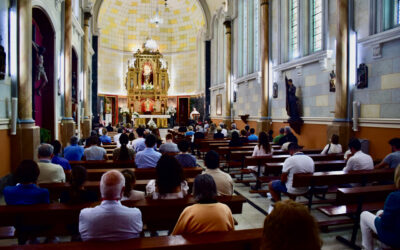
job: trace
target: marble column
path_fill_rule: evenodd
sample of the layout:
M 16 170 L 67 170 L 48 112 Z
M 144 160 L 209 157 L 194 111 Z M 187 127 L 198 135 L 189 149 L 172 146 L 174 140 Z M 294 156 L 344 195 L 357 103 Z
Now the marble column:
M 61 123 L 61 133 L 62 137 L 61 140 L 63 147 L 67 146 L 69 140 L 75 133 L 75 123 L 72 117 L 72 27 L 72 0 L 65 0 L 65 9 L 64 42 L 64 105 L 64 116 Z
M 17 135 L 12 136 L 11 145 L 12 151 L 11 160 L 13 170 L 23 159 L 37 159 L 37 148 L 40 143 L 40 127 L 35 126 L 35 122 L 32 118 L 32 35 L 32 5 L 31 0 L 19 0 L 17 4 L 18 14 L 18 40 L 17 44 L 18 48 L 18 117 Z
M 232 69 L 231 65 L 232 55 L 231 46 L 232 48 L 231 41 L 231 20 L 226 20 L 224 23 L 225 28 L 226 48 L 226 62 L 225 69 L 226 73 L 225 77 L 226 81 L 225 90 L 226 91 L 225 96 L 225 116 L 223 120 L 224 124 L 229 127 L 231 125 L 233 118 L 231 113 L 232 101 L 231 77 L 231 73 Z
M 257 131 L 259 132 L 263 131 L 267 132 L 271 126 L 271 121 L 269 115 L 269 38 L 269 0 L 260 0 L 260 15 L 261 27 L 260 32 L 261 42 L 260 46 L 261 58 L 261 111 L 261 117 L 257 125 Z
M 90 136 L 91 127 L 90 110 L 90 77 L 88 72 L 89 68 L 89 62 L 88 64 L 89 58 L 89 25 L 90 19 L 92 16 L 90 12 L 85 12 L 84 17 L 84 35 L 83 44 L 84 42 L 83 49 L 83 75 L 84 80 L 83 84 L 84 88 L 84 114 L 82 126 L 82 134 L 83 138 L 86 138 Z
M 349 30 L 349 4 L 347 0 L 337 0 L 337 18 L 336 47 L 336 99 L 334 121 L 327 129 L 327 138 L 329 139 L 333 133 L 339 135 L 340 142 L 343 146 L 347 145 L 349 139 L 351 135 L 351 125 L 347 118 L 348 96 L 348 52 Z

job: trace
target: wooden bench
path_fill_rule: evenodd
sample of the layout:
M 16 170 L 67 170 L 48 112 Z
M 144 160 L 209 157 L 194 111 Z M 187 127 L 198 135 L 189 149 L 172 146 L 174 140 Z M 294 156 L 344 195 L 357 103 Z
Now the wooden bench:
M 200 250 L 206 249 L 211 250 L 229 249 L 230 250 L 252 250 L 259 249 L 260 247 L 263 231 L 263 229 L 247 229 L 228 232 L 216 232 L 197 235 L 186 235 L 168 236 L 145 238 L 141 238 L 112 242 L 98 242 L 94 241 L 90 242 L 73 242 L 53 244 L 32 245 L 14 246 L 0 247 L 0 249 L 9 250 L 14 250 L 18 249 L 22 250 L 45 249 L 56 249 L 60 250 L 81 249 L 95 250 L 118 249 L 154 249 L 179 250 L 183 249 Z
M 393 185 L 382 185 L 380 186 L 371 186 L 347 188 L 339 188 L 337 192 L 337 197 L 336 201 L 338 205 L 334 206 L 328 206 L 320 207 L 317 209 L 329 217 L 341 216 L 345 215 L 351 217 L 353 221 L 353 228 L 352 235 L 350 240 L 346 239 L 342 236 L 337 236 L 336 239 L 342 243 L 354 249 L 362 249 L 355 244 L 360 221 L 360 215 L 362 211 L 376 211 L 383 208 L 387 195 L 398 189 Z
M 76 205 L 70 205 L 54 203 L 53 204 L 21 205 L 14 205 L 0 206 L 0 227 L 7 227 L 17 225 L 35 225 L 48 226 L 49 229 L 39 233 L 44 236 L 50 232 L 56 235 L 63 235 L 68 234 L 65 227 L 67 225 L 79 223 L 79 216 L 81 209 L 88 207 L 93 207 L 99 203 L 95 203 Z M 148 199 L 137 201 L 123 201 L 122 203 L 129 207 L 136 207 L 141 210 L 143 223 L 146 224 L 148 230 L 157 230 L 172 229 L 175 225 L 181 213 L 185 207 L 195 204 L 194 198 L 190 195 L 182 199 L 170 200 L 156 200 Z M 233 214 L 238 214 L 242 213 L 243 203 L 247 201 L 242 195 L 232 196 L 217 197 L 217 200 L 227 205 L 231 210 Z
M 98 160 L 94 161 L 71 161 L 69 162 L 71 166 L 79 165 L 84 167 L 87 169 L 102 169 L 125 168 L 132 168 L 136 167 L 135 162 L 134 160 L 128 161 L 122 161 L 104 160 Z
M 150 179 L 155 179 L 156 177 L 156 169 L 154 168 L 139 169 L 137 168 L 128 168 L 134 172 L 137 180 Z M 90 181 L 99 181 L 104 173 L 110 170 L 111 169 L 88 169 L 87 172 L 87 180 Z M 198 175 L 202 173 L 203 169 L 204 168 L 198 167 L 194 167 L 196 168 L 185 168 L 183 169 L 183 173 L 185 178 L 194 178 Z M 120 169 L 116 168 L 116 170 L 121 171 L 127 168 L 124 168 Z
M 71 187 L 70 183 L 43 183 L 39 185 L 41 188 L 45 188 L 49 190 L 50 194 L 50 200 L 56 200 L 60 198 L 62 192 L 67 191 L 71 188 Z M 84 185 L 85 189 L 98 193 L 97 194 L 100 200 L 101 197 L 100 194 L 100 181 L 87 181 Z M 146 187 L 147 183 L 151 180 L 137 180 L 134 190 L 145 191 Z M 189 189 L 189 193 L 191 193 L 194 181 L 194 178 L 189 178 L 185 180 L 188 182 Z
M 312 201 L 314 194 L 318 193 L 318 186 L 328 186 L 354 183 L 358 183 L 364 186 L 368 183 L 379 181 L 384 181 L 393 180 L 394 173 L 394 169 L 378 169 L 374 170 L 368 170 L 352 171 L 348 173 L 341 171 L 318 172 L 307 174 L 295 174 L 293 178 L 293 187 L 311 187 L 307 195 L 308 201 L 308 206 L 311 210 Z M 326 192 L 323 189 L 322 192 Z

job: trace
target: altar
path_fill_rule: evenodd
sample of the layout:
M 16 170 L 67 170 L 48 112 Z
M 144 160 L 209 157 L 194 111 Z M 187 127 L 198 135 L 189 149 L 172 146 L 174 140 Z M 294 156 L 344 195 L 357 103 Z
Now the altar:
M 171 116 L 166 115 L 168 99 L 168 90 L 170 86 L 168 75 L 168 65 L 162 54 L 159 52 L 157 43 L 153 39 L 148 39 L 143 45 L 141 50 L 138 49 L 133 55 L 132 59 L 128 61 L 128 72 L 127 72 L 125 85 L 128 95 L 128 110 L 131 115 L 139 115 L 139 118 L 135 118 L 135 124 L 136 126 L 145 124 L 154 117 L 157 127 L 168 127 L 167 119 Z
M 150 120 L 153 120 L 156 124 L 158 128 L 164 128 L 168 127 L 168 119 L 172 116 L 168 115 L 139 115 L 139 117 L 137 118 L 135 118 L 135 126 L 137 127 L 140 125 L 147 125 Z

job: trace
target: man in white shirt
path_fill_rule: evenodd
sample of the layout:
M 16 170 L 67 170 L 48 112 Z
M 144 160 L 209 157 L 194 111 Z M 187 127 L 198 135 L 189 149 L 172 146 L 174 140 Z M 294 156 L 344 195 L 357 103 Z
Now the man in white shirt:
M 118 128 L 117 133 L 113 138 L 113 141 L 117 144 L 117 148 L 121 147 L 121 145 L 119 141 L 119 138 L 123 132 L 123 129 L 122 128 Z
M 348 146 L 351 153 L 347 161 L 347 163 L 343 171 L 347 173 L 347 172 L 357 170 L 370 170 L 374 169 L 373 159 L 370 155 L 366 154 L 361 151 L 361 144 L 359 140 L 357 139 L 353 139 L 349 142 Z
M 63 167 L 60 165 L 51 163 L 51 160 L 53 156 L 54 147 L 52 145 L 43 143 L 39 146 L 38 153 L 38 157 L 39 161 L 38 164 L 40 172 L 37 181 L 38 184 L 43 183 L 56 183 L 65 182 L 66 179 Z
M 270 193 L 272 197 L 275 201 L 281 201 L 281 193 L 287 193 L 296 195 L 306 193 L 309 187 L 296 188 L 292 187 L 294 174 L 301 173 L 314 173 L 314 162 L 312 158 L 300 152 L 300 148 L 296 143 L 292 142 L 288 147 L 288 151 L 291 156 L 285 160 L 283 166 L 282 171 L 281 180 L 277 180 L 273 181 L 268 184 Z
M 233 181 L 230 175 L 226 173 L 225 173 L 219 169 L 219 157 L 218 153 L 213 150 L 208 152 L 205 156 L 204 162 L 207 168 L 204 174 L 208 174 L 213 177 L 214 180 L 216 184 L 217 188 L 218 195 L 225 196 L 229 196 L 233 195 Z
M 93 208 L 86 208 L 81 211 L 79 218 L 79 231 L 83 241 L 95 240 L 108 241 L 116 241 L 130 239 L 139 237 L 143 227 L 141 211 L 136 208 L 129 208 L 122 205 L 120 201 L 125 187 L 125 180 L 123 176 L 119 171 L 112 170 L 107 172 L 102 176 L 100 184 L 100 190 L 102 198 L 102 201 L 100 205 Z
M 102 147 L 100 147 L 98 146 L 99 142 L 99 138 L 96 136 L 91 136 L 90 139 L 90 147 L 86 148 L 84 151 L 84 160 L 90 161 L 91 160 L 107 160 L 107 154 L 106 150 Z

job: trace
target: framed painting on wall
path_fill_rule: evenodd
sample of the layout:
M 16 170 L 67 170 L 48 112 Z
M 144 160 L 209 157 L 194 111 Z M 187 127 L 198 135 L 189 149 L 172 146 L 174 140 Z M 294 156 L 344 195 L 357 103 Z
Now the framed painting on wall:
M 222 115 L 222 94 L 218 94 L 216 97 L 216 115 Z

